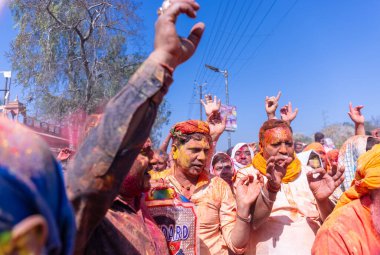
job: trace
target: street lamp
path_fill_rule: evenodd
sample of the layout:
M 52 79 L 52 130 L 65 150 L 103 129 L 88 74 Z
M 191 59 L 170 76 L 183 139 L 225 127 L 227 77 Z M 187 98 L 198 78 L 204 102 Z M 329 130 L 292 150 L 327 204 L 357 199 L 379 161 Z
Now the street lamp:
M 230 106 L 229 105 L 229 98 L 228 81 L 228 70 L 222 70 L 216 67 L 209 65 L 205 64 L 205 67 L 215 72 L 222 73 L 225 79 L 225 87 L 226 101 L 226 105 Z M 232 147 L 231 146 L 231 132 L 229 131 L 227 131 L 228 137 L 228 148 Z

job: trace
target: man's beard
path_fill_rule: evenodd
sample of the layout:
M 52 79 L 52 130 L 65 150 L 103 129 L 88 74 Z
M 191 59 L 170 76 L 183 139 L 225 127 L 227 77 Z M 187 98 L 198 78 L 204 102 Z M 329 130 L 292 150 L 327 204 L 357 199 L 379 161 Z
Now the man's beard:
M 380 236 L 380 190 L 375 190 L 377 191 L 373 191 L 371 209 L 371 213 L 373 225 L 378 235 Z

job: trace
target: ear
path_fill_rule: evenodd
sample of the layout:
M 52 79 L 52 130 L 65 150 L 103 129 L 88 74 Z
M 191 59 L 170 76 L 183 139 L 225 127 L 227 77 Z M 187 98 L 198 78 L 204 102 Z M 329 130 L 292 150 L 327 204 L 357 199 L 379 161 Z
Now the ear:
M 172 157 L 174 160 L 178 159 L 178 155 L 179 151 L 178 147 L 176 145 L 172 145 L 171 152 L 172 150 Z
M 13 251 L 17 254 L 41 254 L 47 238 L 48 230 L 47 222 L 42 216 L 38 215 L 34 215 L 26 218 L 14 226 L 12 230 L 11 236 L 11 240 Z

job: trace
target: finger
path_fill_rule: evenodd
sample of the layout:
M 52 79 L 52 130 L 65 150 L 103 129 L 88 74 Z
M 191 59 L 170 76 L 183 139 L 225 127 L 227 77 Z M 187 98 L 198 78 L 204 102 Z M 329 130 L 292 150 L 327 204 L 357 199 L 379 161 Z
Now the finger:
M 288 111 L 291 112 L 292 112 L 292 104 L 290 101 L 288 104 Z
M 351 101 L 349 104 L 349 108 L 350 112 L 353 110 L 352 103 Z
M 188 41 L 189 39 L 197 49 L 197 47 L 198 45 L 200 40 L 201 40 L 205 27 L 204 23 L 200 22 L 196 24 L 192 27 L 192 28 L 188 37 Z
M 299 114 L 298 113 L 298 109 L 297 107 L 294 111 L 295 115 Z
M 221 100 L 219 99 L 217 103 L 218 105 L 219 110 L 221 106 Z
M 280 98 L 282 93 L 283 92 L 279 91 L 276 97 L 277 102 Z
M 326 170 L 323 168 L 316 168 L 318 169 L 314 169 L 311 171 L 314 176 L 314 174 L 318 174 L 322 175 L 326 174 Z
M 246 182 L 249 178 L 248 176 L 245 176 L 241 178 L 240 179 L 238 183 L 240 186 L 245 184 Z
M 364 106 L 362 105 L 360 105 L 355 107 L 357 111 L 359 111 L 360 112 L 362 108 L 363 110 Z
M 335 187 L 336 187 L 340 186 L 343 182 L 345 178 L 344 174 L 343 176 L 342 176 L 336 181 L 335 182 Z
M 348 112 L 349 117 L 352 119 L 353 119 L 353 116 L 351 112 Z
M 336 173 L 332 176 L 334 180 L 335 181 L 341 178 L 344 174 L 344 167 L 340 167 Z
M 215 94 L 213 102 L 216 103 L 217 103 L 217 98 Z
M 201 98 L 200 102 L 201 100 L 201 104 L 205 107 L 206 107 L 206 104 Z
M 199 8 L 199 4 L 194 1 L 188 2 L 180 1 L 182 2 L 176 2 L 172 3 L 170 7 L 165 11 L 163 15 L 160 15 L 160 18 L 166 16 L 170 18 L 174 23 L 179 14 L 184 13 L 190 17 L 193 18 L 197 17 L 196 16 L 196 12 Z

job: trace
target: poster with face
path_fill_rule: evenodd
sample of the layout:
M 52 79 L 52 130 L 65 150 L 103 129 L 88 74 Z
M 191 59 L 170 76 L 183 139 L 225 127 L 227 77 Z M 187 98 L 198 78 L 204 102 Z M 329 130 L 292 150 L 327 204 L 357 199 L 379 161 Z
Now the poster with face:
M 199 254 L 199 241 L 197 233 L 197 218 L 195 212 L 194 205 L 191 203 L 182 202 L 176 199 L 165 200 L 156 200 L 146 201 L 147 208 L 151 216 L 152 216 L 163 233 L 167 242 L 170 255 L 176 255 Z
M 227 116 L 226 123 L 226 131 L 230 131 L 232 132 L 236 131 L 237 127 L 237 113 L 236 106 L 222 105 L 224 104 L 222 104 L 220 109 L 222 117 L 223 117 Z

